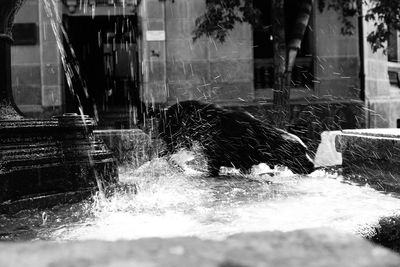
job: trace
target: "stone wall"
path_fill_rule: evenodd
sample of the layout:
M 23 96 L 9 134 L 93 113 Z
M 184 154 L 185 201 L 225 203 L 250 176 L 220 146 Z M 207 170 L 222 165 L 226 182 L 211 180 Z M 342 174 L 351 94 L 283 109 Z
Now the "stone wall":
M 15 19 L 15 23 L 35 23 L 36 33 L 37 40 L 35 44 L 19 44 L 12 46 L 11 54 L 12 68 L 12 86 L 16 103 L 27 116 L 46 117 L 59 113 L 62 102 L 62 93 L 61 82 L 62 78 L 61 69 L 62 68 L 58 52 L 55 37 L 51 28 L 50 22 L 44 10 L 44 5 L 43 1 L 35 0 L 27 0 L 22 7 Z
M 171 1 L 161 2 L 157 0 L 142 1 L 140 12 L 143 34 L 142 49 L 143 85 L 142 98 L 147 101 L 162 103 L 173 103 L 177 101 L 192 99 L 212 100 L 218 102 L 234 102 L 246 100 L 251 101 L 254 97 L 252 35 L 251 27 L 247 24 L 238 25 L 223 44 L 211 39 L 202 38 L 193 43 L 191 34 L 195 24 L 195 19 L 205 11 L 205 1 Z M 165 32 L 165 39 L 149 40 L 148 35 L 150 30 L 150 35 L 157 31 Z
M 357 23 L 357 19 L 353 19 L 352 23 L 356 27 L 353 35 L 343 35 L 341 31 L 342 25 L 337 12 L 330 10 L 325 10 L 321 13 L 316 7 L 315 14 L 315 27 L 314 31 L 315 37 L 315 53 L 314 66 L 315 76 L 317 81 L 314 85 L 315 94 L 320 98 L 324 99 L 347 100 L 360 100 L 360 81 L 359 76 L 360 68 L 359 39 Z
M 371 128 L 397 128 L 397 122 L 400 118 L 400 90 L 399 86 L 392 86 L 389 81 L 388 71 L 390 64 L 400 71 L 400 64 L 396 63 L 389 63 L 387 55 L 382 49 L 374 53 L 371 48 L 371 45 L 367 42 L 366 37 L 374 28 L 373 22 L 364 22 L 364 30 L 365 36 L 364 40 L 365 60 L 365 91 L 367 111 L 367 116 L 369 123 L 366 127 Z
M 14 98 L 17 104 L 23 112 L 32 111 L 41 111 L 41 103 L 42 99 L 41 92 L 41 72 L 40 43 L 39 41 L 34 45 L 23 45 L 13 46 L 11 49 L 12 73 L 12 85 L 14 94 Z M 39 2 L 36 0 L 27 0 L 21 8 L 15 19 L 15 23 L 28 23 L 35 22 L 37 29 L 37 35 L 39 35 Z
M 140 35 L 139 46 L 139 58 L 141 74 L 141 98 L 146 102 L 168 104 L 190 99 L 208 100 L 225 105 L 237 105 L 257 103 L 270 104 L 272 99 L 272 89 L 254 90 L 254 79 L 253 32 L 250 25 L 246 24 L 237 25 L 223 44 L 213 39 L 202 38 L 193 43 L 192 36 L 196 18 L 205 11 L 205 1 L 201 0 L 169 1 L 147 0 L 140 3 L 138 10 Z M 47 116 L 59 112 L 63 103 L 62 67 L 57 49 L 56 41 L 51 29 L 50 22 L 43 8 L 44 2 L 37 0 L 27 0 L 16 18 L 16 23 L 35 22 L 38 33 L 38 42 L 34 45 L 15 45 L 12 50 L 13 72 L 13 87 L 16 101 L 24 112 L 38 116 Z M 335 11 L 320 12 L 315 8 L 313 16 L 314 73 L 315 77 L 312 88 L 293 88 L 291 95 L 294 102 L 305 103 L 305 99 L 315 102 L 346 102 L 360 101 L 360 59 L 358 27 L 352 36 L 341 35 L 341 23 Z M 400 108 L 400 90 L 391 87 L 387 77 L 387 58 L 381 54 L 373 54 L 368 45 L 364 40 L 366 63 L 366 95 L 368 107 L 372 110 L 369 115 L 370 127 L 395 127 Z M 358 25 L 355 18 L 354 25 Z

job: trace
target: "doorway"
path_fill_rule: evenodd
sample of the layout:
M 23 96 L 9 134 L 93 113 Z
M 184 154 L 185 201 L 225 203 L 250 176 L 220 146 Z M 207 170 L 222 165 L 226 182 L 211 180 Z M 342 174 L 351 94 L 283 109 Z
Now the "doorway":
M 75 94 L 66 88 L 66 112 L 77 112 L 76 95 L 79 96 L 84 112 L 92 116 L 98 115 L 98 127 L 103 128 L 133 128 L 138 124 L 140 105 L 138 42 L 137 18 L 133 16 L 66 16 L 63 21 L 68 34 L 70 44 L 75 52 L 83 82 L 78 84 Z

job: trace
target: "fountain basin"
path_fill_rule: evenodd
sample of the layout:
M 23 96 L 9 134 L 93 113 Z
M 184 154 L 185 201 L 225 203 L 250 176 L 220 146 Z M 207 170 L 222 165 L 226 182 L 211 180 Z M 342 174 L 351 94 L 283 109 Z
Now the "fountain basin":
M 57 204 L 75 199 L 75 196 L 87 195 L 87 192 L 99 187 L 104 183 L 114 183 L 118 177 L 116 161 L 103 143 L 96 140 L 93 135 L 94 121 L 86 116 L 79 116 L 75 114 L 66 114 L 50 120 L 41 120 L 23 119 L 23 115 L 16 105 L 13 96 L 11 88 L 11 46 L 13 39 L 11 34 L 15 15 L 25 0 L 0 0 L 0 213 L 15 212 L 21 209 L 34 208 Z
M 283 246 L 296 246 L 295 238 L 290 237 L 293 231 L 300 232 L 317 227 L 330 227 L 341 232 L 338 237 L 351 233 L 367 237 L 373 236 L 382 219 L 398 215 L 400 199 L 397 194 L 382 193 L 370 187 L 348 182 L 338 174 L 330 174 L 320 170 L 308 176 L 293 175 L 290 171 L 280 169 L 274 174 L 266 174 L 263 168 L 253 170 L 252 174 L 244 177 L 228 171 L 220 177 L 212 178 L 203 176 L 199 169 L 182 168 L 177 168 L 163 158 L 156 158 L 135 169 L 126 169 L 120 172 L 120 183 L 106 198 L 96 194 L 91 200 L 49 208 L 25 210 L 13 215 L 0 214 L 0 240 L 24 241 L 41 240 L 64 241 L 66 247 L 58 247 L 56 254 L 73 249 L 81 250 L 105 247 L 124 251 L 124 244 L 130 247 L 130 253 L 148 253 L 140 250 L 145 244 L 132 239 L 151 238 L 151 256 L 163 254 L 163 250 L 171 240 L 177 240 L 176 246 L 185 247 L 184 240 L 190 240 L 188 247 L 193 247 L 195 251 L 203 251 L 208 244 L 221 244 L 226 247 L 225 239 L 229 241 L 232 234 L 249 235 L 255 240 L 249 242 L 260 248 L 268 246 L 273 247 L 279 242 Z M 289 234 L 280 234 L 281 242 L 268 238 L 255 238 L 258 235 L 264 237 L 264 231 L 283 231 Z M 324 248 L 329 236 L 321 236 L 315 246 Z M 337 253 L 335 261 L 345 262 L 347 255 Z M 286 263 L 285 255 L 292 257 L 292 253 L 286 250 L 286 254 L 282 253 L 279 259 Z M 115 243 L 86 241 L 95 239 L 99 240 L 118 241 Z M 325 258 L 327 254 L 316 248 L 320 258 Z M 103 254 L 110 258 L 110 264 L 117 260 L 111 254 Z M 310 239 L 306 238 L 299 246 L 306 247 Z M 43 256 L 48 260 L 62 261 L 62 259 Z M 46 261 L 39 263 L 45 266 L 51 264 Z M 216 266 L 226 261 L 220 258 L 222 262 L 216 261 Z M 313 262 L 312 257 L 307 260 L 308 265 Z M 348 251 L 359 248 L 355 247 L 347 247 Z M 42 249 L 38 248 L 34 253 L 39 254 Z M 390 240 L 398 237 L 390 234 Z M 165 242 L 159 238 L 169 238 Z M 261 232 L 253 235 L 248 232 Z M 201 241 L 197 238 L 214 241 Z M 136 258 L 128 259 L 135 263 Z M 88 258 L 89 262 L 96 259 Z
M 353 179 L 359 182 L 367 183 L 381 190 L 392 192 L 400 192 L 400 129 L 361 129 L 359 130 L 343 130 L 336 138 L 336 147 L 337 151 L 342 153 L 343 162 L 342 165 L 344 175 L 349 176 Z
M 75 114 L 67 114 L 48 120 L 38 120 L 28 119 L 0 121 L 0 203 L 0 212 L 13 212 L 26 208 L 25 204 L 33 205 L 37 202 L 40 207 L 47 202 L 43 201 L 43 197 L 53 198 L 63 193 L 80 192 L 82 196 L 95 189 L 102 183 L 107 184 L 114 183 L 118 180 L 117 163 L 112 154 L 102 142 L 95 139 L 93 135 L 94 122 L 86 116 L 79 116 Z M 52 201 L 47 204 L 51 205 Z

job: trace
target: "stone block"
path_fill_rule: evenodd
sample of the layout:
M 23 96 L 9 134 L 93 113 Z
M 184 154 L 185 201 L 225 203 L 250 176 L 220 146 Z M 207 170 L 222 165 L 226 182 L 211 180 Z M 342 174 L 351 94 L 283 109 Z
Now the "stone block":
M 167 7 L 166 8 L 166 16 L 168 19 L 173 18 L 177 18 L 179 19 L 184 18 L 189 19 L 198 17 L 204 13 L 206 8 L 205 1 L 177 1 L 171 2 L 173 1 L 169 2 L 166 2 Z
M 40 24 L 39 28 L 41 32 L 40 38 L 41 37 L 40 41 L 41 43 L 48 42 L 56 42 L 56 36 L 49 21 L 44 21 Z
M 314 21 L 316 25 L 319 25 L 318 29 L 320 29 L 321 33 L 325 34 L 330 33 L 334 33 L 339 36 L 341 35 L 341 24 L 337 23 L 340 18 L 338 13 L 331 9 L 326 8 L 321 13 L 318 9 L 317 11 L 316 9 Z M 355 25 L 357 25 L 356 20 L 354 20 Z M 327 25 L 323 28 L 322 25 Z M 316 30 L 317 32 L 318 34 L 318 30 Z
M 392 112 L 391 107 L 390 103 L 389 105 L 389 100 L 383 100 L 379 101 L 370 101 L 369 106 L 369 113 L 370 127 L 377 128 L 388 128 L 390 123 L 389 119 Z
M 173 18 L 167 18 L 166 27 L 168 39 L 169 41 L 175 39 L 192 39 L 192 33 L 194 29 L 195 25 L 195 22 L 193 18 L 181 19 L 176 18 L 172 17 Z
M 381 79 L 369 78 L 367 77 L 365 81 L 366 85 L 365 95 L 369 98 L 369 100 L 373 101 L 377 98 L 384 96 L 389 96 L 390 94 L 390 87 L 389 80 L 385 79 Z
M 322 12 L 317 11 L 316 9 L 314 19 L 314 25 L 319 25 L 313 28 L 315 35 L 316 52 L 318 56 L 339 56 L 343 57 L 350 56 L 358 56 L 358 24 L 355 17 L 350 19 L 353 20 L 353 24 L 356 28 L 354 29 L 355 34 L 350 36 L 346 36 L 341 33 L 341 27 L 342 27 L 338 13 L 332 10 L 325 10 Z
M 40 85 L 41 83 L 41 70 L 40 65 L 15 65 L 13 66 L 12 67 L 12 82 L 13 86 L 30 85 Z
M 165 25 L 163 20 L 152 19 L 148 19 L 146 24 L 147 28 L 145 29 L 149 30 L 160 31 L 165 29 Z
M 143 102 L 147 102 L 154 103 L 152 102 L 160 103 L 164 103 L 167 101 L 168 93 L 169 95 L 168 89 L 164 82 L 152 82 L 148 83 L 143 83 L 143 86 L 141 92 L 141 99 Z
M 25 117 L 30 118 L 41 118 L 39 119 L 46 118 L 51 118 L 51 116 L 45 117 L 47 116 L 43 116 L 44 110 L 41 104 L 41 103 L 34 105 L 21 105 L 17 103 L 18 106 Z
M 220 61 L 212 61 L 210 64 L 210 73 L 211 77 L 218 77 L 218 80 L 224 82 L 243 81 L 247 82 L 251 82 L 254 80 L 253 65 L 254 64 L 253 60 L 222 60 Z
M 28 0 L 23 4 L 17 14 L 16 14 L 14 22 L 17 23 L 24 23 L 39 22 L 39 11 L 38 13 L 39 8 L 38 5 L 39 1 L 33 0 Z
M 146 42 L 146 49 L 145 49 L 143 57 L 149 61 L 154 62 L 165 62 L 166 55 L 165 46 L 165 42 L 163 41 L 148 41 L 150 42 Z
M 187 39 L 174 39 L 172 40 L 168 39 L 167 46 L 167 54 L 168 60 L 182 60 L 186 61 L 193 60 L 206 60 L 208 57 L 208 46 L 207 42 L 203 41 L 199 41 L 193 42 L 191 38 Z
M 358 44 L 358 38 L 354 38 L 354 36 L 341 36 L 335 37 L 327 35 L 328 36 L 322 36 L 318 39 L 316 51 L 319 56 L 340 57 L 356 57 L 359 55 Z
M 146 7 L 146 17 L 151 19 L 152 18 L 159 19 L 163 18 L 164 14 L 163 12 L 164 6 L 162 2 L 158 1 L 152 1 L 147 0 L 145 3 Z
M 358 74 L 359 76 L 359 59 L 356 57 L 318 57 L 315 63 L 315 67 L 316 73 L 315 75 L 319 80 L 324 79 L 338 79 L 336 80 L 344 79 L 348 79 L 350 78 L 354 80 L 359 79 Z
M 48 41 L 50 42 L 43 42 L 42 45 L 42 58 L 43 62 L 48 63 L 56 63 L 61 64 L 60 61 L 59 51 L 57 45 L 58 44 L 54 41 L 55 42 Z
M 368 78 L 373 79 L 379 79 L 386 78 L 388 74 L 388 69 L 387 60 L 385 61 L 368 60 L 366 66 L 366 74 Z
M 13 93 L 14 99 L 17 105 L 37 105 L 41 104 L 41 87 L 38 85 L 31 85 L 25 84 L 27 85 L 14 86 L 13 89 Z
M 166 66 L 164 62 L 156 61 L 151 61 L 147 63 L 148 71 L 148 82 L 160 82 L 165 81 L 166 76 L 165 70 Z
M 194 82 L 197 84 L 202 84 L 206 83 L 209 79 L 209 63 L 206 61 L 175 61 L 171 62 L 167 62 L 167 67 L 168 81 L 171 82 L 189 81 Z
M 254 98 L 254 87 L 253 82 L 220 82 L 218 83 L 212 84 L 211 89 L 210 95 L 214 101 L 252 101 Z
M 216 40 L 210 39 L 209 42 L 209 58 L 211 61 L 220 60 L 233 60 L 246 59 L 250 60 L 253 59 L 253 45 L 252 40 L 234 40 L 228 39 L 222 44 Z
M 317 92 L 319 97 L 328 98 L 336 97 L 350 99 L 356 99 L 356 100 L 360 99 L 359 79 L 348 77 L 345 78 L 335 79 L 323 80 L 317 83 L 316 83 L 318 91 Z
M 40 53 L 39 46 L 35 45 L 37 46 L 12 46 L 11 49 L 11 57 L 12 65 L 17 65 L 28 64 L 32 65 L 33 64 L 40 64 Z
M 58 64 L 45 64 L 42 68 L 42 75 L 43 79 L 42 82 L 44 86 L 52 86 L 61 85 L 61 80 L 60 65 Z
M 212 84 L 210 83 L 198 83 L 198 81 L 188 80 L 183 80 L 185 81 L 170 82 L 168 86 L 169 94 L 168 101 L 176 104 L 177 100 L 181 101 L 190 100 L 212 100 L 212 96 L 211 92 Z
M 54 107 L 61 106 L 62 104 L 61 87 L 60 85 L 58 86 L 42 86 L 42 106 L 45 107 Z

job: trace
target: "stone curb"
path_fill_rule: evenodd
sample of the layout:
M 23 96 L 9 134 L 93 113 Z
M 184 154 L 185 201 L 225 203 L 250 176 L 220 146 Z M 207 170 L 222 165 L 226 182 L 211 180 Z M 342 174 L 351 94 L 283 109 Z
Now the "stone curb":
M 154 267 L 183 266 L 247 267 L 254 266 L 278 267 L 321 266 L 328 267 L 333 266 L 352 267 L 400 267 L 400 256 L 386 249 L 349 234 L 339 233 L 329 229 L 309 229 L 285 233 L 281 232 L 246 233 L 232 236 L 225 240 L 219 241 L 202 240 L 198 238 L 172 238 L 168 239 L 152 238 L 130 241 L 107 242 L 103 241 L 86 241 L 62 243 L 48 242 L 18 243 L 0 243 L 0 266 L 5 267 L 32 266 L 40 267 L 61 266 L 73 267 L 78 266 L 150 266 Z

